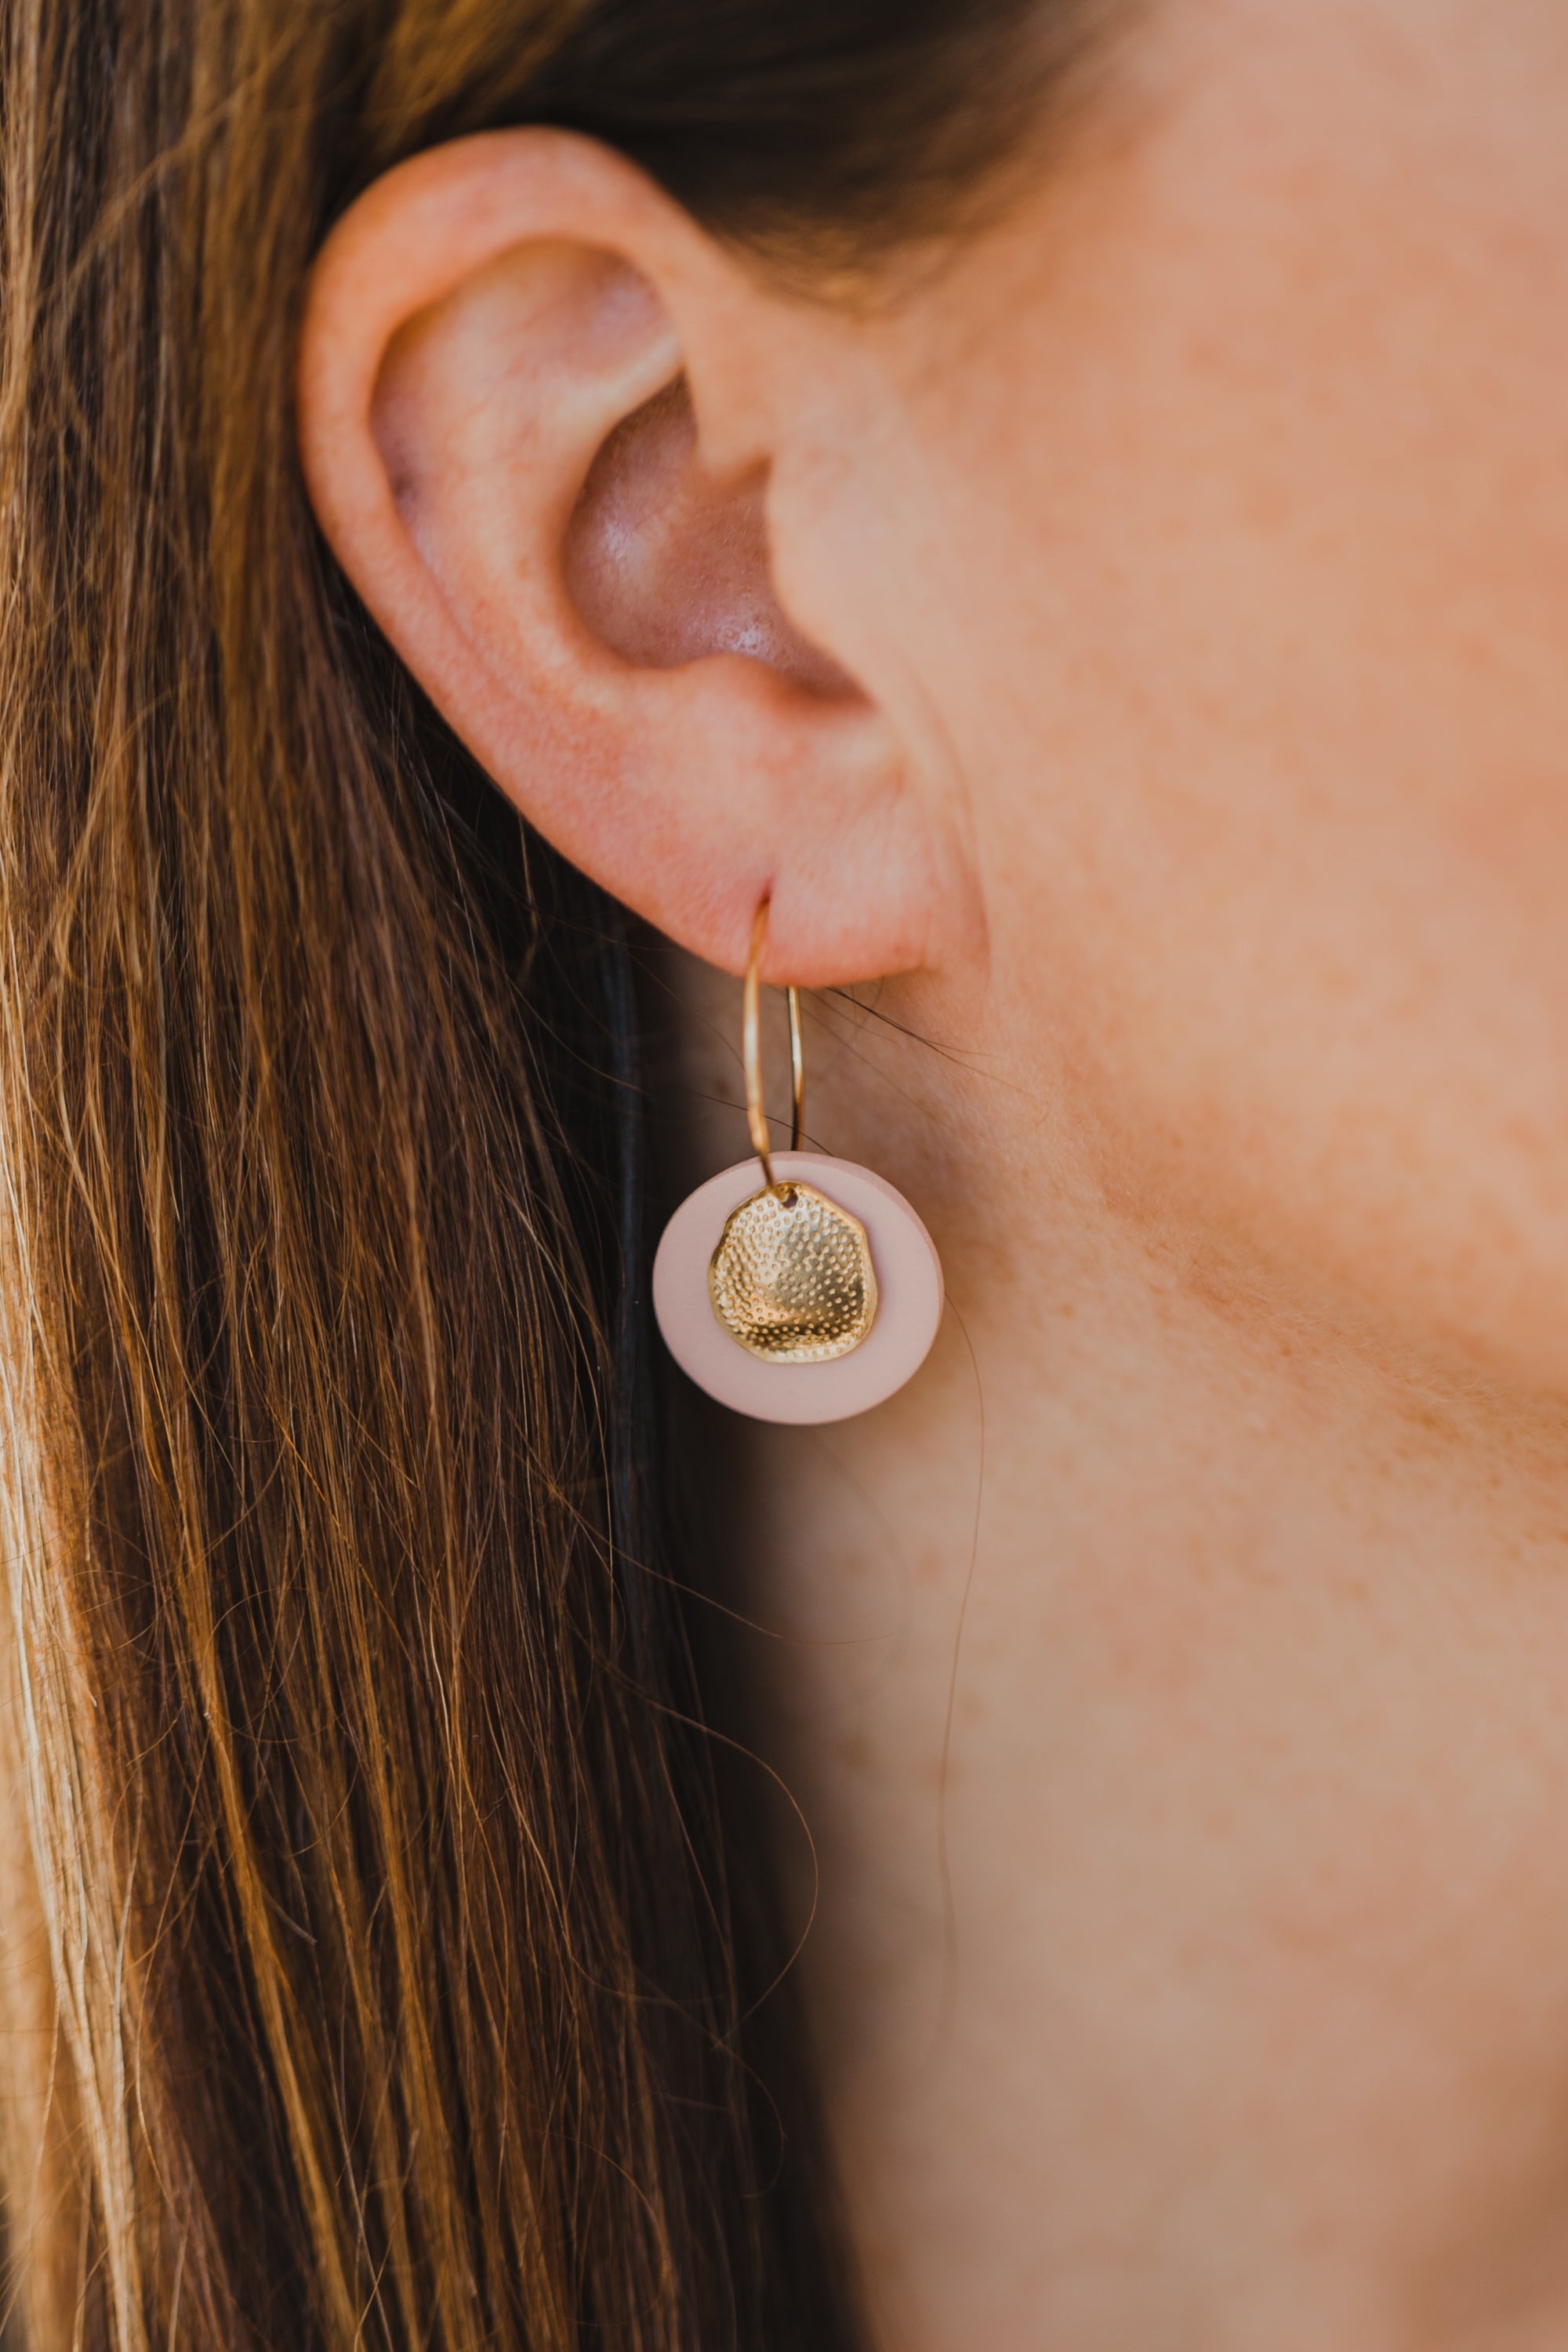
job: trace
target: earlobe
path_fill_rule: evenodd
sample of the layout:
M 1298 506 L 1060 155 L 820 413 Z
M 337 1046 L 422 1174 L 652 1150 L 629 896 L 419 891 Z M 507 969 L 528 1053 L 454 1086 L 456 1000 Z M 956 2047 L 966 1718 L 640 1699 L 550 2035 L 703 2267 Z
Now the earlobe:
M 631 166 L 589 142 L 529 130 L 462 142 L 398 168 L 361 200 L 328 242 L 311 285 L 298 379 L 306 478 L 327 536 L 375 619 L 501 788 L 563 853 L 656 925 L 714 963 L 742 969 L 757 904 L 771 899 L 770 963 L 776 976 L 823 986 L 909 967 L 927 958 L 941 856 L 889 721 L 780 611 L 770 577 L 764 502 L 773 418 L 746 412 L 744 367 L 690 373 L 692 354 L 767 337 L 770 298 Z M 712 415 L 736 462 L 710 472 L 697 420 Z

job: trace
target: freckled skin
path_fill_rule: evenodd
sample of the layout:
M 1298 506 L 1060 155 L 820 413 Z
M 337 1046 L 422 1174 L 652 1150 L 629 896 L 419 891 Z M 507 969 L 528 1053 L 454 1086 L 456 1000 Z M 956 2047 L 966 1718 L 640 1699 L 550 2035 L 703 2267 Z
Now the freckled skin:
M 815 1133 L 894 1178 L 933 1225 L 957 1311 L 921 1383 L 875 1418 L 815 1437 L 751 1432 L 750 1583 L 772 1758 L 805 1810 L 822 1876 L 805 1969 L 882 2343 L 907 2352 L 1550 2352 L 1568 2333 L 1568 23 L 1547 5 L 1173 0 L 1142 33 L 1119 125 L 900 316 L 862 331 L 873 353 L 859 436 L 823 419 L 808 520 L 773 489 L 791 612 L 860 679 L 952 751 L 984 879 L 987 960 L 875 991 L 879 1019 L 822 999 L 811 1033 Z M 732 1019 L 728 995 L 691 978 L 698 1025 Z M 785 1824 L 802 1919 L 814 1898 L 809 1856 Z M 744 1147 L 717 1112 L 713 1160 Z

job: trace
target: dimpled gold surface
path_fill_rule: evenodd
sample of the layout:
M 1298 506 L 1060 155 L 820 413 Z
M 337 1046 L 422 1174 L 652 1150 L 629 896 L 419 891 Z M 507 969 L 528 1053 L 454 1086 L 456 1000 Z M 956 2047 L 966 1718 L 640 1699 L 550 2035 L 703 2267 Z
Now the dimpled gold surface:
M 710 1291 L 716 1317 L 741 1346 L 766 1362 L 804 1364 L 831 1361 L 855 1349 L 870 1331 L 878 1304 L 876 1279 L 865 1230 L 858 1221 L 810 1185 L 784 1182 L 754 1194 L 730 1215 L 710 1265 Z

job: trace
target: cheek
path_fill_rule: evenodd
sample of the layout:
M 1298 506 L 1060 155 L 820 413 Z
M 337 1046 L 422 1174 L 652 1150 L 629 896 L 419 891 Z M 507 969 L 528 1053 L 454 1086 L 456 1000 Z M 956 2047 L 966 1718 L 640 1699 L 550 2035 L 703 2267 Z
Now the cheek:
M 1088 196 L 1073 264 L 1014 292 L 971 331 L 995 338 L 984 409 L 928 411 L 926 451 L 952 578 L 988 583 L 929 630 L 928 655 L 974 798 L 1000 989 L 1032 1006 L 1037 1041 L 1071 1074 L 1112 1191 L 1199 1248 L 1273 1266 L 1309 1310 L 1360 1318 L 1536 1382 L 1568 1383 L 1568 160 L 1559 138 L 1531 144 L 1531 108 L 1400 100 L 1394 121 L 1353 117 L 1394 102 L 1371 70 L 1341 93 L 1319 86 L 1337 63 L 1312 51 L 1298 61 L 1302 116 L 1269 122 L 1258 93 L 1215 86 L 1107 197 Z M 1344 150 L 1327 160 L 1309 144 L 1321 121 L 1337 124 Z

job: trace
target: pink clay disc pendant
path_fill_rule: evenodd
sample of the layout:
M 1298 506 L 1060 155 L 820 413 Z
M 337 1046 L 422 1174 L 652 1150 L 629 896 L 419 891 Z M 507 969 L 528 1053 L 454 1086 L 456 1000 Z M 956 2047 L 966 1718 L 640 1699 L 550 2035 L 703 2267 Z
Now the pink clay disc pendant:
M 874 1271 L 876 1308 L 869 1330 L 850 1351 L 826 1362 L 765 1361 L 740 1342 L 720 1318 L 710 1285 L 710 1267 L 731 1214 L 763 1188 L 760 1164 L 754 1157 L 727 1170 L 698 1189 L 677 1210 L 661 1238 L 653 1267 L 653 1301 L 661 1333 L 672 1355 L 692 1381 L 718 1402 L 751 1418 L 792 1425 L 830 1423 L 865 1412 L 901 1389 L 923 1362 L 936 1336 L 943 1304 L 942 1273 L 936 1250 L 920 1217 L 893 1185 L 862 1166 L 820 1154 L 787 1151 L 771 1155 L 775 1184 L 809 1186 L 863 1227 Z

